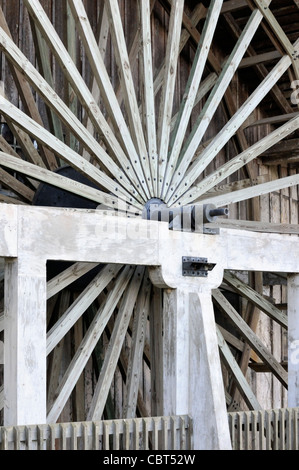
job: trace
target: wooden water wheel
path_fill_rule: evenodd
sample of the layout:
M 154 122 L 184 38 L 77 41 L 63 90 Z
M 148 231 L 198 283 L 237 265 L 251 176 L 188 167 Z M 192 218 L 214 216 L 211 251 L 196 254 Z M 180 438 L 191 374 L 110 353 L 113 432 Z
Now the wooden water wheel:
M 212 204 L 230 209 L 230 218 L 216 220 L 216 225 L 271 232 L 297 233 L 298 212 L 296 186 L 299 180 L 296 170 L 296 136 L 299 125 L 295 84 L 292 92 L 291 84 L 298 78 L 298 51 L 292 34 L 287 35 L 274 13 L 276 9 L 299 14 L 294 1 L 285 2 L 260 0 L 229 1 L 109 0 L 103 2 L 18 0 L 4 4 L 0 19 L 0 46 L 5 66 L 5 93 L 18 88 L 18 99 L 13 102 L 4 95 L 0 99 L 2 126 L 0 162 L 1 201 L 6 203 L 29 204 L 117 211 L 128 217 L 140 217 L 147 201 L 159 199 L 172 208 L 195 204 Z M 152 342 L 162 306 L 162 292 L 151 285 L 146 268 L 114 265 L 66 264 L 54 262 L 48 265 L 48 422 L 154 415 L 158 413 L 155 384 L 151 379 L 154 357 Z M 245 376 L 249 365 L 262 368 L 277 378 L 283 389 L 287 388 L 287 371 L 256 333 L 259 310 L 285 331 L 287 327 L 286 315 L 261 290 L 263 284 L 262 273 L 226 273 L 222 285 L 214 294 L 214 298 L 228 409 L 257 408 L 261 406 Z M 20 12 L 31 44 L 15 44 L 7 23 L 12 2 Z M 282 208 L 285 203 L 281 194 L 288 194 L 289 218 L 262 220 L 261 215 L 278 198 Z M 288 146 L 293 155 L 280 166 L 284 147 Z M 62 3 L 64 16 L 58 21 Z

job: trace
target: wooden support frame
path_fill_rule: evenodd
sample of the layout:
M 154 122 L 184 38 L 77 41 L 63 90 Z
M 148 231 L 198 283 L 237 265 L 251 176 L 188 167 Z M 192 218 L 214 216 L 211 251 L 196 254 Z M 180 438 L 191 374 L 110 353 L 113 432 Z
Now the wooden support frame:
M 7 263 L 5 321 L 5 332 L 11 331 L 11 345 L 15 342 L 12 331 L 16 331 L 15 322 L 23 322 L 20 312 L 13 322 L 10 316 L 11 308 L 19 312 L 15 296 L 11 296 L 10 287 L 12 278 L 10 273 L 17 260 L 24 260 L 20 266 L 21 271 L 15 273 L 18 279 L 24 275 L 31 286 L 36 286 L 39 278 L 43 287 L 39 290 L 41 303 L 36 303 L 31 289 L 31 304 L 24 302 L 32 313 L 32 309 L 38 308 L 46 302 L 45 263 L 46 259 L 77 259 L 84 263 L 111 263 L 148 265 L 151 279 L 157 286 L 167 288 L 165 292 L 165 305 L 173 305 L 172 309 L 164 308 L 170 323 L 183 321 L 184 315 L 190 315 L 188 322 L 190 331 L 187 336 L 177 337 L 180 345 L 177 351 L 179 360 L 181 348 L 195 360 L 196 355 L 184 347 L 184 341 L 188 340 L 189 345 L 191 331 L 195 331 L 193 315 L 202 321 L 211 321 L 211 290 L 221 284 L 224 269 L 262 270 L 291 272 L 298 271 L 297 256 L 299 256 L 299 245 L 297 236 L 265 234 L 222 229 L 219 235 L 188 234 L 168 231 L 166 223 L 141 220 L 131 220 L 121 217 L 117 218 L 118 228 L 115 224 L 107 239 L 107 232 L 97 229 L 105 224 L 115 223 L 115 217 L 107 216 L 98 211 L 87 213 L 83 211 L 2 205 L 0 213 L 1 229 L 0 255 L 8 259 Z M 203 410 L 197 403 L 197 410 L 193 409 L 187 398 L 179 392 L 177 405 L 171 400 L 166 387 L 170 387 L 174 393 L 172 381 L 177 379 L 181 369 L 170 367 L 165 355 L 163 387 L 165 392 L 164 411 L 176 413 L 182 408 L 193 414 L 196 422 Z M 216 261 L 216 266 L 207 279 L 198 279 L 182 277 L 181 267 L 182 254 L 190 256 L 204 252 L 211 262 Z M 216 367 L 212 358 L 217 348 L 216 331 L 215 327 L 205 325 L 201 331 L 206 331 L 206 364 L 210 364 L 201 387 L 205 387 L 212 378 L 208 371 L 213 362 L 213 380 L 220 380 L 221 373 L 215 375 Z M 212 442 L 198 430 L 199 440 L 197 446 L 227 448 L 225 441 L 226 432 L 219 431 L 217 420 L 209 419 L 210 430 L 216 430 L 217 440 Z M 206 398 L 204 410 L 215 399 L 216 415 L 225 411 L 221 403 L 225 396 L 221 388 L 210 385 L 218 394 Z M 11 419 L 24 422 L 40 421 L 45 410 L 41 403 L 38 417 L 34 414 L 19 417 L 7 414 L 7 424 Z M 254 339 L 255 346 L 263 356 L 281 377 L 285 380 L 285 373 Z M 57 243 L 53 243 L 52 232 L 59 234 L 66 222 L 68 226 L 68 243 L 61 244 L 62 238 L 58 236 L 59 250 Z M 66 376 L 65 384 L 70 386 L 74 383 L 70 378 L 73 374 L 80 375 L 82 368 L 72 366 Z M 46 353 L 46 339 L 42 335 L 35 346 L 43 357 Z M 36 249 L 35 234 L 40 232 L 45 231 L 44 244 Z M 119 294 L 125 291 L 117 287 L 110 293 L 112 302 L 116 305 Z M 195 375 L 189 383 L 191 390 L 198 390 L 199 384 Z M 57 414 L 61 405 L 59 400 L 50 412 L 48 419 Z M 6 406 L 15 409 L 12 399 L 8 401 L 7 388 L 4 391 Z M 8 367 L 7 374 L 6 387 L 12 387 L 10 371 L 14 370 Z M 21 374 L 29 380 L 30 371 L 25 364 Z M 166 350 L 170 347 L 165 343 L 176 341 L 172 335 L 164 338 Z M 17 399 L 23 404 L 31 398 L 23 394 Z M 271 243 L 272 250 L 268 257 L 263 247 Z M 41 328 L 46 319 L 42 315 L 40 323 L 36 322 L 36 329 Z M 122 278 L 126 286 L 131 276 L 125 273 Z M 38 367 L 41 374 L 45 374 L 43 360 Z M 132 274 L 138 275 L 141 271 L 128 267 Z M 123 331 L 120 314 L 120 324 L 115 333 Z M 10 347 L 6 345 L 6 358 L 10 353 Z M 83 247 L 79 241 L 83 239 L 88 242 Z M 93 326 L 89 335 L 95 339 Z M 22 343 L 26 358 L 29 353 Z M 34 378 L 40 380 L 40 374 L 35 373 Z M 208 338 L 213 330 L 214 340 Z M 111 310 L 107 303 L 106 314 Z M 33 270 L 29 270 L 28 259 Z M 136 240 L 140 248 L 136 250 Z M 189 309 L 182 314 L 188 304 Z M 21 342 L 26 343 L 24 335 Z M 199 311 L 207 312 L 202 316 Z M 124 315 L 127 308 L 124 303 Z M 292 251 L 293 257 L 287 256 Z M 128 297 L 131 290 L 126 290 Z M 126 314 L 123 321 L 128 321 Z M 35 251 L 33 256 L 32 249 L 33 245 Z M 97 408 L 95 401 L 95 413 Z
M 261 12 L 255 8 L 244 31 L 240 35 L 228 12 L 244 6 L 244 1 L 210 2 L 210 10 L 198 4 L 190 18 L 185 13 L 182 1 L 160 0 L 169 15 L 170 24 L 164 69 L 154 81 L 151 36 L 151 13 L 155 0 L 140 2 L 140 27 L 133 40 L 132 53 L 128 53 L 118 0 L 106 0 L 100 10 L 106 31 L 108 21 L 116 55 L 114 66 L 120 69 L 120 87 L 114 91 L 105 67 L 101 49 L 91 27 L 82 1 L 69 1 L 84 52 L 105 103 L 107 118 L 100 112 L 100 93 L 93 95 L 78 72 L 70 49 L 64 47 L 38 0 L 25 0 L 34 30 L 43 35 L 65 73 L 66 90 L 77 90 L 85 121 L 90 121 L 88 131 L 53 94 L 51 89 L 26 59 L 1 30 L 0 43 L 12 65 L 41 96 L 50 112 L 67 128 L 69 146 L 61 145 L 32 120 L 0 99 L 0 107 L 17 135 L 31 134 L 39 140 L 39 146 L 64 158 L 99 185 L 100 191 L 95 191 L 52 175 L 46 168 L 36 152 L 31 156 L 34 166 L 20 160 L 17 165 L 7 154 L 0 154 L 1 165 L 27 175 L 36 187 L 39 181 L 52 182 L 57 186 L 86 197 L 114 209 L 118 193 L 123 204 L 121 215 L 138 216 L 148 198 L 154 196 L 166 198 L 168 204 L 188 204 L 193 201 L 212 202 L 219 206 L 250 199 L 264 193 L 298 184 L 298 174 L 259 185 L 252 159 L 297 128 L 298 122 L 293 120 L 253 146 L 249 148 L 243 129 L 250 113 L 276 84 L 291 64 L 292 57 L 285 56 L 239 110 L 229 87 L 238 66 L 258 61 L 247 44 L 260 23 Z M 70 226 L 69 236 L 73 251 L 59 255 L 78 262 L 64 274 L 61 287 L 54 283 L 48 285 L 47 299 L 52 298 L 62 286 L 68 285 L 78 272 L 86 272 L 91 265 L 107 263 L 98 279 L 100 286 L 91 286 L 84 293 L 84 306 L 111 280 L 106 271 L 115 268 L 119 282 L 123 265 L 130 263 L 137 268 L 123 268 L 130 278 L 118 292 L 113 281 L 110 285 L 113 306 L 123 297 L 115 327 L 107 329 L 107 336 L 112 338 L 93 401 L 90 417 L 100 419 L 117 360 L 121 359 L 124 369 L 120 368 L 123 382 L 127 380 L 126 414 L 130 415 L 136 407 L 138 389 L 134 385 L 141 353 L 137 348 L 128 359 L 121 351 L 121 345 L 137 298 L 144 311 L 147 297 L 137 277 L 146 265 L 154 285 L 165 288 L 164 301 L 171 304 L 172 319 L 165 310 L 163 319 L 171 326 L 181 324 L 177 314 L 186 306 L 183 316 L 187 320 L 190 336 L 195 341 L 192 322 L 197 320 L 205 334 L 200 347 L 208 365 L 201 378 L 192 377 L 182 393 L 182 403 L 172 396 L 172 384 L 178 385 L 181 357 L 175 356 L 175 367 L 171 368 L 166 352 L 173 338 L 165 335 L 164 356 L 152 339 L 151 347 L 155 354 L 152 383 L 163 398 L 154 408 L 174 413 L 181 407 L 195 415 L 196 440 L 201 433 L 197 422 L 212 409 L 209 432 L 217 435 L 212 447 L 227 447 L 227 430 L 223 428 L 223 439 L 215 415 L 215 406 L 224 416 L 223 391 L 219 385 L 219 363 L 212 356 L 217 347 L 215 325 L 211 323 L 211 290 L 220 285 L 224 269 L 263 269 L 267 266 L 275 270 L 287 248 L 297 250 L 293 239 L 271 237 L 271 243 L 279 253 L 279 260 L 263 259 L 263 266 L 256 258 L 262 255 L 266 240 L 261 225 L 250 228 L 261 231 L 260 238 L 246 226 L 246 232 L 221 228 L 217 242 L 202 235 L 169 233 L 165 224 L 157 225 L 134 219 L 128 223 L 102 214 L 92 222 L 82 213 L 62 213 L 54 211 L 50 216 L 58 218 L 54 222 L 61 246 L 54 242 L 56 249 L 47 254 L 47 259 L 55 260 L 59 250 L 66 249 L 59 223 Z M 93 349 L 95 340 L 102 330 L 94 323 L 63 380 L 57 396 L 51 384 L 52 399 L 48 417 L 49 421 L 58 419 L 60 412 Z M 199 45 L 179 113 L 171 119 L 173 99 L 175 95 L 175 72 L 183 45 L 189 35 Z M 220 11 L 227 16 L 227 22 L 237 38 L 237 45 L 224 67 L 209 48 Z M 210 273 L 208 281 L 182 278 L 180 255 L 186 252 L 196 254 L 204 248 L 209 257 L 217 261 L 215 271 Z M 243 152 L 227 166 L 221 167 L 196 186 L 192 185 L 230 139 Z M 63 315 L 48 336 L 48 351 L 58 344 L 68 329 L 65 323 L 73 324 L 82 314 L 81 298 L 67 310 L 68 319 Z M 247 369 L 246 358 L 238 369 L 217 331 L 221 351 L 229 368 L 235 371 L 239 389 L 252 407 L 259 408 L 240 373 Z M 16 211 L 18 240 L 15 259 L 22 260 L 23 252 L 28 256 L 28 246 L 23 245 L 19 232 L 25 231 L 23 217 L 36 215 L 35 227 L 42 220 L 49 229 L 50 215 L 45 212 L 24 212 L 17 206 Z M 211 120 L 217 107 L 222 104 L 229 122 L 217 136 L 202 145 L 202 138 L 207 129 L 205 119 Z M 239 183 L 241 191 L 228 194 L 229 190 L 211 192 L 216 185 L 237 169 L 247 169 L 248 184 Z M 188 121 L 194 105 L 213 89 L 196 126 L 195 134 L 191 134 L 184 151 L 180 154 Z M 207 408 L 196 410 L 191 403 L 189 393 L 194 396 L 201 379 L 211 391 Z M 176 330 L 174 335 L 180 342 L 177 352 L 204 369 L 196 349 L 182 347 L 188 340 Z M 288 384 L 285 375 L 276 362 L 255 342 L 256 350 L 266 358 L 283 384 Z M 140 108 L 133 82 L 133 69 L 139 52 L 140 78 Z M 257 295 L 255 305 L 261 305 L 285 326 L 286 321 Z M 135 332 L 144 330 L 144 315 L 134 321 L 134 332 L 127 335 L 128 342 L 135 341 Z M 159 119 L 155 120 L 155 100 L 160 86 L 162 98 Z M 71 143 L 72 134 L 80 143 L 84 158 L 74 152 Z M 91 252 L 91 243 L 97 248 L 100 239 L 107 250 L 102 249 L 97 253 Z M 198 21 L 206 17 L 202 34 L 195 27 Z M 210 65 L 213 71 L 202 84 L 200 79 Z M 207 436 L 203 436 L 197 445 L 209 446 Z M 177 190 L 172 195 L 167 187 L 174 181 Z M 139 407 L 144 410 L 149 405 L 141 400 L 139 395 Z M 294 269 L 292 262 L 285 258 L 286 269 Z M 251 60 L 243 62 L 242 57 L 247 50 Z M 62 334 L 50 343 L 62 324 Z M 24 140 L 23 145 L 29 158 L 30 148 Z M 105 310 L 103 326 L 111 313 Z M 184 169 L 183 175 L 175 168 L 177 164 Z M 159 335 L 163 328 L 156 317 Z M 246 329 L 245 340 L 253 341 Z M 211 377 L 210 370 L 214 367 L 216 377 Z M 164 373 L 156 373 L 160 363 Z M 161 307 L 161 294 L 155 303 Z M 102 308 L 96 317 L 101 322 Z M 105 230 L 94 223 L 103 222 Z M 86 247 L 78 246 L 88 238 Z M 40 261 L 44 263 L 44 253 L 40 253 Z M 76 338 L 76 347 L 80 345 L 81 338 Z M 257 216 L 255 199 L 253 217 Z M 233 242 L 234 248 L 231 253 L 228 246 Z M 254 296 L 249 288 L 245 295 Z M 187 28 L 177 35 L 182 25 Z M 255 253 L 255 259 L 249 254 L 253 249 Z M 275 227 L 279 233 L 284 227 Z M 191 161 L 194 166 L 188 171 Z M 138 53 L 138 39 L 141 45 Z

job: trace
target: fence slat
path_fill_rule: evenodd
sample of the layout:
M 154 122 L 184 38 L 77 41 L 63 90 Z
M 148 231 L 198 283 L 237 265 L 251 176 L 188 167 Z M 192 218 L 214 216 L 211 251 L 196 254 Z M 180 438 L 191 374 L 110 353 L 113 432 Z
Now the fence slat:
M 273 410 L 264 410 L 240 412 L 233 412 L 228 414 L 228 420 L 231 437 L 232 449 L 235 450 L 299 450 L 299 431 L 298 427 L 299 413 L 299 408 L 284 408 Z
M 7 427 L 0 427 L 0 450 L 88 450 L 92 449 L 115 450 L 188 450 L 192 450 L 191 444 L 192 440 L 192 419 L 188 416 L 175 416 L 169 417 L 140 418 L 94 422 L 72 423 L 60 423 L 48 425 L 38 425 Z

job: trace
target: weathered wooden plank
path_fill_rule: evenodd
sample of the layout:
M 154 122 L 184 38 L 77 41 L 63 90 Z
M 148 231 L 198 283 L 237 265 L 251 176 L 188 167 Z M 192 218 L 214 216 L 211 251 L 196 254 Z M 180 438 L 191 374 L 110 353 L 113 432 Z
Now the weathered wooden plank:
M 45 13 L 38 0 L 25 0 L 26 7 L 40 29 L 50 48 L 60 64 L 69 81 L 89 116 L 96 128 L 115 158 L 120 164 L 124 171 L 130 178 L 133 183 L 135 179 L 135 173 L 130 162 L 116 138 L 99 107 L 95 102 L 93 97 L 77 68 L 73 62 L 49 19 Z
M 244 165 L 260 155 L 272 146 L 299 128 L 299 117 L 296 117 L 291 120 L 274 131 L 226 163 L 207 177 L 201 182 L 185 193 L 181 199 L 181 204 L 184 200 L 190 202 L 208 191 L 217 184 L 244 166 Z
M 156 124 L 154 90 L 153 68 L 152 57 L 152 43 L 151 32 L 150 13 L 151 9 L 150 0 L 144 0 L 140 2 L 141 30 L 142 62 L 142 77 L 144 85 L 143 96 L 144 108 L 143 112 L 144 114 L 145 130 L 147 138 L 147 142 L 152 181 L 154 194 L 158 195 L 158 158 L 157 147 Z
M 200 201 L 204 204 L 207 203 L 211 203 L 216 205 L 219 207 L 249 199 L 290 187 L 294 186 L 299 184 L 299 175 L 296 174 L 289 177 L 282 178 L 266 183 L 256 185 L 246 189 L 240 190 L 230 194 L 208 198 Z
M 66 161 L 80 172 L 84 173 L 92 179 L 113 193 L 117 193 L 121 199 L 128 201 L 132 200 L 133 196 L 104 173 L 104 172 L 88 162 L 82 157 L 54 136 L 48 131 L 39 125 L 25 114 L 2 97 L 0 95 L 0 110 L 5 117 L 15 122 L 37 140 L 55 151 L 60 156 L 62 160 Z
M 248 179 L 234 181 L 230 183 L 220 185 L 216 185 L 216 186 L 212 188 L 203 195 L 197 199 L 197 202 L 200 202 L 201 199 L 206 199 L 208 195 L 213 197 L 218 195 L 225 194 L 238 190 L 251 187 L 253 183 L 254 184 L 258 184 L 268 182 L 270 179 L 269 175 L 262 175 L 253 180 L 246 178 Z M 219 219 L 221 224 L 224 219 Z
M 105 59 L 107 48 L 108 39 L 109 31 L 109 23 L 107 15 L 106 8 L 104 2 L 101 2 L 100 7 L 96 31 L 95 36 L 103 59 Z M 89 87 L 91 91 L 92 96 L 94 97 L 94 101 L 98 104 L 100 103 L 100 91 L 94 76 L 92 76 Z M 86 128 L 91 135 L 95 134 L 94 133 L 94 126 L 87 113 L 86 112 L 83 118 L 83 122 Z M 88 161 L 90 158 L 90 156 L 86 149 L 83 149 L 83 155 Z
M 282 154 L 288 154 L 288 156 L 292 155 L 293 154 L 298 155 L 299 139 L 297 138 L 290 138 L 292 139 L 282 141 L 274 146 L 269 150 L 263 153 L 262 157 L 265 156 L 276 156 Z
M 84 383 L 85 379 L 83 371 L 77 381 L 73 394 L 74 419 L 77 421 L 83 421 L 85 418 L 85 395 L 84 391 L 85 385 Z M 83 319 L 82 317 L 74 324 L 74 347 L 76 351 L 79 348 L 85 332 L 84 331 Z
M 70 9 L 70 5 L 68 0 L 63 0 L 61 8 L 65 19 L 64 26 L 64 41 L 67 50 L 73 62 L 76 64 L 77 60 L 76 30 L 76 26 L 74 18 Z M 76 116 L 78 112 L 78 100 L 75 92 L 72 87 L 69 83 L 66 77 L 65 96 L 65 102 L 73 114 Z M 67 129 L 66 130 L 65 142 L 75 151 L 76 145 L 76 140 L 74 135 Z
M 61 273 L 56 276 L 47 282 L 47 299 L 49 299 L 66 287 L 94 268 L 100 264 L 96 263 L 83 263 L 77 262 L 72 265 Z
M 275 34 L 276 37 L 284 49 L 292 59 L 296 58 L 298 51 L 291 43 L 273 13 L 270 9 L 268 3 L 264 0 L 253 0 L 256 6 L 261 12 L 263 16 L 267 21 Z
M 31 18 L 33 40 L 34 40 L 37 59 L 38 64 L 42 74 L 45 79 L 52 89 L 54 90 L 54 81 L 49 58 L 49 49 L 47 46 L 45 41 L 37 27 L 35 25 Z M 50 126 L 53 131 L 54 135 L 58 138 L 63 141 L 64 139 L 62 126 L 60 121 L 55 113 L 47 107 L 47 114 L 49 121 Z M 37 79 L 34 83 L 38 82 Z M 26 75 L 24 75 L 25 80 Z
M 288 379 L 287 372 L 267 349 L 262 342 L 255 334 L 247 324 L 231 305 L 220 291 L 217 289 L 213 291 L 213 298 L 217 305 L 221 310 L 233 323 L 240 333 L 252 348 L 270 367 L 272 372 L 287 389 Z
M 137 403 L 139 382 L 141 374 L 141 370 L 143 353 L 145 340 L 147 319 L 149 311 L 150 299 L 150 291 L 151 283 L 146 275 L 144 278 L 143 284 L 138 297 L 135 310 L 132 335 L 132 346 L 130 352 L 130 356 L 128 364 L 126 384 L 126 390 L 124 396 L 123 413 L 123 417 L 128 418 L 132 418 L 136 416 L 136 407 Z
M 283 141 L 277 144 L 267 151 L 262 154 L 260 158 L 263 165 L 281 165 L 285 167 L 290 164 L 299 162 L 299 153 L 298 149 L 299 139 L 294 138 L 287 140 Z
M 217 74 L 213 72 L 207 76 L 200 84 L 196 96 L 194 103 L 195 107 L 211 89 L 212 89 L 216 82 L 217 78 Z M 172 117 L 171 124 L 171 131 L 173 131 L 176 122 L 178 117 L 178 113 L 177 113 Z M 177 160 L 180 161 L 180 159 Z M 195 154 L 196 155 L 197 151 Z
M 143 399 L 143 396 L 140 385 L 139 385 L 137 401 L 137 407 L 140 414 L 140 415 L 145 417 L 150 416 L 150 412 L 146 407 L 145 403 Z M 128 359 L 126 349 L 127 348 L 123 347 L 120 356 L 119 360 L 121 365 L 125 371 L 128 369 Z M 110 331 L 109 324 L 107 326 L 111 336 L 112 333 L 112 327 Z
M 226 343 L 218 326 L 216 329 L 219 349 L 223 360 L 227 368 L 233 376 L 233 377 L 236 382 L 237 386 L 249 409 L 260 409 L 262 408 L 254 394 L 249 384 L 241 370 L 230 349 Z
M 226 0 L 222 8 L 221 13 L 224 13 L 234 11 L 238 11 L 238 10 L 246 8 L 248 5 L 246 0 Z
M 118 273 L 122 266 L 120 265 L 106 265 L 94 279 L 84 290 L 50 330 L 47 335 L 47 354 L 49 354 L 58 343 L 80 317 L 89 306 Z
M 245 124 L 246 127 L 250 127 L 261 126 L 268 124 L 272 124 L 274 125 L 279 123 L 288 121 L 293 118 L 298 116 L 299 115 L 298 111 L 294 113 L 289 113 L 276 116 L 269 117 L 257 120 L 255 120 L 253 116 L 251 118 L 249 117 Z
M 220 102 L 223 97 L 236 70 L 242 58 L 262 19 L 261 13 L 257 10 L 252 13 L 252 14 L 246 26 L 220 74 L 217 82 L 210 94 L 208 99 L 202 111 L 199 116 L 187 141 L 182 150 L 182 160 L 175 174 L 173 182 L 173 186 L 176 187 L 182 179 L 191 161 L 196 150 L 199 145 L 206 130 Z M 189 187 L 190 181 L 185 181 L 184 185 L 185 189 Z M 185 187 L 186 182 L 188 187 Z M 168 195 L 168 201 L 170 198 Z
M 163 184 L 161 197 L 164 199 L 167 192 L 176 167 L 177 162 L 184 140 L 186 131 L 195 102 L 199 87 L 206 63 L 219 16 L 223 1 L 212 1 L 210 5 L 209 10 L 197 49 L 192 67 L 186 87 L 184 95 L 173 131 L 172 137 L 170 141 L 169 154 Z
M 144 267 L 137 267 L 135 271 L 129 286 L 122 300 L 115 323 L 110 341 L 108 350 L 104 359 L 103 365 L 96 387 L 88 415 L 87 419 L 94 420 L 99 420 L 102 415 L 107 397 L 120 353 L 124 339 L 129 323 L 136 301 L 144 273 Z
M 59 416 L 60 412 L 71 393 L 78 379 L 102 333 L 109 319 L 126 288 L 135 268 L 130 267 L 126 267 L 118 277 L 115 286 L 110 292 L 104 305 L 98 312 L 83 339 L 79 348 L 75 354 L 56 392 L 57 399 L 49 411 L 47 418 L 47 422 L 55 422 Z
M 11 189 L 17 194 L 28 201 L 32 201 L 34 196 L 34 192 L 28 187 L 2 168 L 0 170 L 0 180 L 5 186 L 10 188 Z
M 272 61 L 276 59 L 280 59 L 283 55 L 278 51 L 270 51 L 272 52 L 268 52 L 260 54 L 253 55 L 245 58 L 240 62 L 239 69 L 250 67 L 256 65 L 260 63 L 265 63 L 269 61 Z
M 243 340 L 237 339 L 235 335 L 231 333 L 224 328 L 217 324 L 217 328 L 218 328 L 227 344 L 228 344 L 242 353 L 243 352 L 246 345 Z M 252 360 L 256 360 L 257 356 L 255 352 L 251 350 L 251 354 L 250 357 Z
M 1 190 L 0 192 L 0 199 L 1 203 L 10 204 L 22 205 L 27 204 L 22 201 L 21 202 L 18 198 L 7 196 L 1 193 Z M 0 180 L 1 182 L 1 178 Z
M 46 421 L 46 363 L 45 359 L 46 337 L 46 305 L 44 301 L 46 293 L 46 280 L 45 259 L 38 257 L 31 253 L 31 263 L 28 263 L 28 258 L 18 253 L 18 257 L 7 259 L 5 265 L 5 330 L 4 353 L 5 366 L 4 371 L 4 391 L 5 395 L 4 412 L 4 425 L 23 425 Z M 22 335 L 18 334 L 22 330 Z
M 292 113 L 292 106 L 286 98 L 282 90 L 278 85 L 274 85 L 274 86 L 270 92 L 272 98 L 279 108 L 285 113 Z M 236 20 L 234 19 L 232 15 L 228 13 L 228 14 L 224 15 L 225 20 L 231 31 L 233 35 L 237 38 L 240 36 L 241 32 Z M 268 72 L 266 65 L 260 63 L 255 65 L 255 70 L 257 74 L 260 78 L 262 80 L 267 76 Z M 253 47 L 250 44 L 247 51 L 247 55 L 249 55 L 249 58 L 253 58 L 257 55 Z M 283 51 L 281 51 L 281 55 L 283 55 Z
M 55 399 L 55 393 L 58 386 L 61 372 L 62 364 L 61 362 L 64 351 L 63 346 L 64 338 L 62 338 L 60 342 L 54 350 L 53 355 L 50 362 L 48 367 L 49 371 L 47 389 L 47 407 L 50 407 L 53 403 Z M 62 294 L 60 299 L 59 306 L 58 317 L 61 317 L 67 309 L 69 305 L 70 299 L 70 290 L 65 290 Z
M 37 122 L 42 125 L 43 125 L 42 119 L 39 112 L 35 102 L 30 88 L 24 77 L 21 72 L 14 67 L 10 67 L 14 78 L 14 80 L 20 94 L 23 104 L 31 117 Z M 48 163 L 48 167 L 53 171 L 57 166 L 57 162 L 55 156 L 46 148 L 41 147 L 40 151 L 44 157 L 46 162 Z M 0 24 L 1 28 L 5 31 L 7 35 L 11 38 L 11 34 L 4 15 L 2 8 L 0 6 Z
M 36 166 L 30 163 L 15 158 L 0 151 L 0 162 L 4 167 L 12 169 L 18 172 L 29 176 L 35 179 L 52 185 L 97 202 L 111 208 L 116 208 L 118 203 L 117 198 L 98 190 L 75 181 L 71 179 L 45 169 Z M 125 207 L 130 211 L 130 206 Z M 133 212 L 139 211 L 134 209 Z
M 118 2 L 117 0 L 106 0 L 106 6 L 110 24 L 110 30 L 114 46 L 115 57 L 118 67 L 124 96 L 124 100 L 129 121 L 131 133 L 140 159 L 144 174 L 144 189 L 147 195 L 153 195 L 153 190 L 147 151 L 137 100 L 127 49 Z
M 204 17 L 206 10 L 202 3 L 199 3 L 194 9 L 189 20 L 190 24 L 190 30 L 197 33 L 196 38 L 198 39 L 197 42 L 199 42 L 200 38 L 199 33 L 196 27 L 200 20 Z M 163 84 L 165 65 L 165 59 L 158 71 L 155 75 L 154 84 L 155 96 L 161 88 Z M 180 54 L 186 44 L 191 35 L 190 31 L 186 29 L 182 29 L 179 50 Z
M 184 7 L 184 0 L 173 0 L 171 7 L 170 19 L 167 43 L 162 94 L 160 104 L 157 133 L 159 162 L 158 167 L 158 194 L 161 193 L 165 172 L 167 161 L 169 141 L 170 137 L 171 121 L 175 86 L 178 62 L 180 40 L 180 36 L 182 25 L 182 19 Z
M 248 230 L 258 232 L 280 233 L 285 234 L 299 234 L 299 228 L 298 224 L 284 224 L 260 222 L 242 220 L 222 219 L 217 219 L 217 222 L 209 224 L 208 223 L 208 227 L 213 228 L 220 227 L 230 228 L 240 230 Z
M 280 325 L 285 328 L 288 328 L 288 323 L 287 316 L 255 290 L 228 271 L 224 272 L 224 281 L 230 286 L 238 293 L 243 296 Z
M 35 147 L 32 141 L 26 132 L 25 132 L 19 127 L 17 122 L 15 122 L 6 115 L 6 121 L 8 125 L 20 147 L 25 157 L 29 161 L 42 168 L 46 168 L 46 166 L 41 157 L 41 156 Z
M 151 405 L 152 415 L 158 416 L 162 414 L 163 378 L 163 369 L 162 360 L 163 356 L 162 347 L 163 325 L 163 320 L 160 312 L 163 312 L 163 291 L 154 286 L 153 287 L 153 292 L 150 312 L 149 316 L 150 330 L 150 355 L 151 377 L 151 397 L 152 401 Z
M 108 155 L 79 120 L 47 82 L 38 72 L 17 47 L 7 36 L 4 32 L 0 30 L 0 41 L 1 47 L 5 54 L 27 79 L 32 86 L 43 98 L 47 104 L 59 117 L 97 161 L 97 162 L 105 167 L 117 180 L 121 184 L 129 188 L 130 192 L 137 197 L 137 193 L 122 170 L 116 164 Z M 58 135 L 59 140 L 64 140 Z
M 136 150 L 120 107 L 113 88 L 103 60 L 102 55 L 97 43 L 85 10 L 82 1 L 78 1 L 70 0 L 69 4 L 76 21 L 77 26 L 86 51 L 89 62 L 96 81 L 99 87 L 103 101 L 109 113 L 110 118 L 115 128 L 119 130 L 119 135 L 126 150 L 126 154 L 130 156 L 130 160 L 139 163 L 134 165 L 135 171 L 138 177 L 140 183 L 144 180 L 143 171 L 140 163 L 139 156 Z
M 173 188 L 173 192 L 175 192 L 175 196 L 179 196 L 186 191 L 206 168 L 228 141 L 235 133 L 236 131 L 259 104 L 273 86 L 291 65 L 291 59 L 286 55 L 272 70 L 264 80 L 251 95 L 222 129 L 218 134 L 201 154 L 193 164 L 191 168 L 183 179 L 178 188 Z M 184 164 L 184 170 L 188 170 Z M 177 171 L 182 171 L 182 167 L 181 169 Z

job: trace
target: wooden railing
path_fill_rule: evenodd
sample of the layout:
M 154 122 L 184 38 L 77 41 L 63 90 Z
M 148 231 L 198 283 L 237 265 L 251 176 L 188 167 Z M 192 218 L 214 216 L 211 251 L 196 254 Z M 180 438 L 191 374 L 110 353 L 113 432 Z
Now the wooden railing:
M 232 445 L 233 450 L 299 450 L 299 408 L 284 408 L 286 409 L 268 410 L 263 410 L 243 412 L 237 412 L 229 413 L 229 423 Z
M 128 419 L 96 422 L 87 422 L 46 425 L 38 425 L 7 427 L 0 427 L 0 450 L 171 450 L 192 450 L 192 422 L 189 416 L 173 416 L 171 417 L 163 417 Z
M 7 427 L 0 427 L 0 450 L 189 450 L 193 450 L 192 419 L 188 416 L 178 416 L 128 419 L 93 422 L 61 423 L 50 425 L 38 425 Z M 228 413 L 228 419 L 232 445 L 232 450 L 299 450 L 299 408 L 288 408 L 284 409 L 250 411 Z

